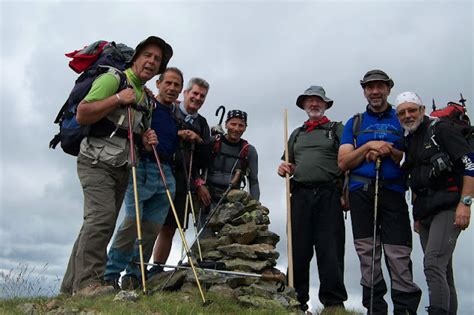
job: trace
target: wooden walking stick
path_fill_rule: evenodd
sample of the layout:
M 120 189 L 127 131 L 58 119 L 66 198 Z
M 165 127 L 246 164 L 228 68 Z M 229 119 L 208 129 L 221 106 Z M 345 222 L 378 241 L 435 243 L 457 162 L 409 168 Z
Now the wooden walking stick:
M 285 177 L 286 187 L 286 193 L 287 215 L 287 240 L 288 262 L 288 287 L 294 287 L 293 274 L 293 263 L 292 240 L 292 235 L 291 212 L 291 203 L 290 199 L 291 195 L 290 186 L 290 176 L 287 172 Z M 288 139 L 288 112 L 285 108 L 284 115 L 284 132 L 285 154 L 285 162 L 289 164 Z
M 130 105 L 127 107 L 128 113 L 128 134 L 130 146 L 130 156 L 132 167 L 132 177 L 134 196 L 136 214 L 137 239 L 139 250 L 140 266 L 142 282 L 142 288 L 144 293 L 147 293 L 146 287 L 145 270 L 142 241 L 141 228 L 141 218 L 139 206 L 137 185 L 136 172 L 136 167 L 137 165 L 135 153 L 134 137 L 132 128 L 133 122 L 132 114 Z

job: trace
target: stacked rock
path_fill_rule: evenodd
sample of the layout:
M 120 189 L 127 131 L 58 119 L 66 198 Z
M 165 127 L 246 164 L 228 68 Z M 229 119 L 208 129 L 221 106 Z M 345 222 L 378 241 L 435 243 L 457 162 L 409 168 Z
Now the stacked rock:
M 199 280 L 202 286 L 209 291 L 237 299 L 242 305 L 269 308 L 280 306 L 297 311 L 299 304 L 295 298 L 294 289 L 284 287 L 273 281 L 264 281 L 262 277 L 258 277 L 263 273 L 277 274 L 281 272 L 275 268 L 279 253 L 274 249 L 280 237 L 268 229 L 270 222 L 268 215 L 270 210 L 259 202 L 251 198 L 247 192 L 239 190 L 231 190 L 210 220 L 207 227 L 214 232 L 199 241 L 203 260 L 214 262 L 218 265 L 225 265 L 225 270 L 243 273 L 239 276 L 207 271 L 197 268 Z M 167 290 L 186 290 L 195 286 L 196 281 L 191 270 L 181 270 L 173 273 L 173 277 L 167 276 L 170 272 L 161 273 L 149 280 L 151 286 L 160 287 Z M 197 246 L 193 246 L 192 251 L 196 258 L 198 251 Z M 167 278 L 167 283 L 162 282 Z

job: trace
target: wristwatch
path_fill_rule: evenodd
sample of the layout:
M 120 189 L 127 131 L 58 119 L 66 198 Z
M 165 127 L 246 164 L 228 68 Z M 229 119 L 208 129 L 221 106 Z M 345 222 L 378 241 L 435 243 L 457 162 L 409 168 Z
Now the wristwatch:
M 468 195 L 467 196 L 461 197 L 460 202 L 467 206 L 471 206 L 472 202 L 472 197 Z

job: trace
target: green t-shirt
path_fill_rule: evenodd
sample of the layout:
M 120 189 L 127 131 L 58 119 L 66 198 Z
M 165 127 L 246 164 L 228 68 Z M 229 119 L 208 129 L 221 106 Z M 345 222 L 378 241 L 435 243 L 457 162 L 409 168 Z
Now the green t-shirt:
M 116 93 L 119 87 L 120 81 L 119 76 L 111 72 L 108 72 L 101 75 L 95 79 L 90 90 L 84 99 L 84 101 L 88 102 L 92 102 L 102 100 L 107 98 Z M 129 68 L 124 71 L 135 92 L 136 96 L 136 101 L 139 105 L 144 92 L 143 85 L 130 68 Z
M 293 161 L 289 161 L 295 164 L 294 180 L 301 183 L 312 183 L 331 182 L 342 175 L 337 163 L 338 147 L 336 147 L 334 139 L 329 139 L 327 133 L 327 129 L 323 128 L 317 128 L 309 132 L 303 130 L 299 131 L 297 129 L 292 133 L 291 137 L 296 137 L 292 150 L 289 148 L 290 156 L 290 160 L 293 156 Z M 338 123 L 336 131 L 336 136 L 341 139 L 343 128 L 342 124 Z

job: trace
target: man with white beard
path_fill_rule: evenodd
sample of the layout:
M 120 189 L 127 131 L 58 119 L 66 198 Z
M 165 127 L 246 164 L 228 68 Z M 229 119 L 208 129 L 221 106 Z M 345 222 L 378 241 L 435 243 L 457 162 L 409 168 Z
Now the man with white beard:
M 296 99 L 296 105 L 307 113 L 309 119 L 300 127 L 293 131 L 288 142 L 289 163 L 282 162 L 278 168 L 278 174 L 284 178 L 288 173 L 291 177 L 291 209 L 293 261 L 294 269 L 294 286 L 303 312 L 308 309 L 307 302 L 309 298 L 309 278 L 310 262 L 313 256 L 313 249 L 316 254 L 320 284 L 319 293 L 319 299 L 325 308 L 345 307 L 343 303 L 348 298 L 344 283 L 344 259 L 345 229 L 341 201 L 342 179 L 343 175 L 337 164 L 337 155 L 343 128 L 342 122 L 331 122 L 325 115 L 325 111 L 333 105 L 333 100 L 327 97 L 324 89 L 320 86 L 312 86 Z
M 467 228 L 469 224 L 472 199 L 474 195 L 474 154 L 473 144 L 468 142 L 464 134 L 469 130 L 469 126 L 463 126 L 446 119 L 431 119 L 425 115 L 425 108 L 419 96 L 412 92 L 404 92 L 397 96 L 396 103 L 396 113 L 401 125 L 405 130 L 405 162 L 402 167 L 409 172 L 409 185 L 413 194 L 413 216 L 415 221 L 414 228 L 419 235 L 424 254 L 424 271 L 429 290 L 429 297 L 430 305 L 427 310 L 430 315 L 447 314 L 457 314 L 457 298 L 453 274 L 452 257 L 458 237 L 461 231 Z

